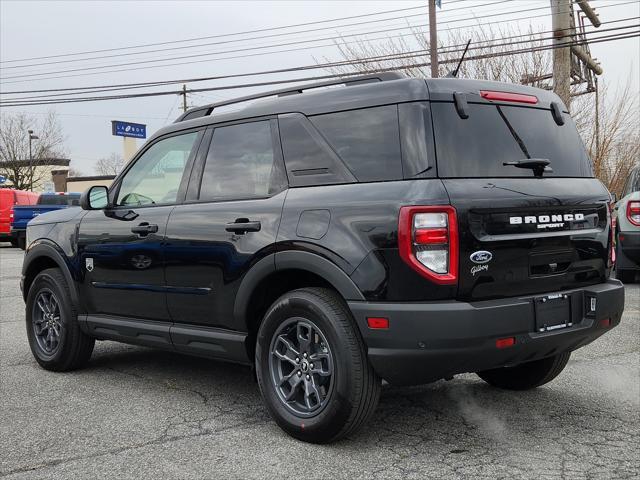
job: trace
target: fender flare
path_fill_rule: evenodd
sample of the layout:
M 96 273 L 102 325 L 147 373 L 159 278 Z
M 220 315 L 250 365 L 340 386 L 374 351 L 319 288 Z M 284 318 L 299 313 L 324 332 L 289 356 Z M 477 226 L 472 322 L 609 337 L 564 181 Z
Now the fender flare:
M 244 278 L 238 290 L 234 305 L 234 317 L 239 325 L 245 325 L 249 300 L 255 289 L 267 276 L 277 271 L 293 269 L 307 271 L 323 278 L 333 286 L 346 301 L 362 301 L 366 299 L 355 284 L 345 272 L 333 262 L 319 255 L 304 251 L 283 251 L 270 254 L 259 261 L 250 269 Z
M 40 258 L 46 257 L 56 263 L 56 264 L 62 272 L 69 287 L 73 302 L 80 314 L 81 306 L 79 299 L 79 294 L 76 282 L 71 274 L 70 267 L 67 258 L 64 254 L 59 246 L 50 240 L 41 239 L 33 243 L 28 250 L 25 255 L 22 272 L 24 282 L 26 279 L 26 274 L 33 262 Z M 28 290 L 26 285 L 24 285 L 22 294 L 25 301 L 28 294 Z

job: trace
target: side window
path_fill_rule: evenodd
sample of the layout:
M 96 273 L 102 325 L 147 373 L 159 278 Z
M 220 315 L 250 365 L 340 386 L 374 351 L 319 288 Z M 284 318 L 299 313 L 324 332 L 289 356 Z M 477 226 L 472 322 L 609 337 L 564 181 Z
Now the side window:
M 431 117 L 427 102 L 402 103 L 398 105 L 399 121 L 403 162 L 404 178 L 422 178 L 435 174 L 435 172 L 427 173 L 435 167 L 435 160 L 433 150 Z
M 274 151 L 270 121 L 268 120 L 215 128 L 213 135 L 212 143 L 208 153 L 203 173 L 199 196 L 200 200 L 238 199 L 245 198 L 265 197 L 280 190 L 284 183 L 281 171 L 277 164 Z
M 279 116 L 279 127 L 286 168 L 291 186 L 310 186 L 346 183 L 355 181 L 353 174 L 348 170 L 326 142 L 304 115 L 298 114 L 288 114 Z
M 187 161 L 194 147 L 198 132 L 193 132 L 188 134 L 176 135 L 159 141 L 147 149 L 144 153 L 126 173 L 122 181 L 118 194 L 117 205 L 123 205 L 138 206 L 143 205 L 175 203 L 178 191 Z
M 310 120 L 324 136 L 359 181 L 363 182 L 370 181 L 395 180 L 403 178 L 401 156 L 397 105 L 392 105 L 313 116 Z

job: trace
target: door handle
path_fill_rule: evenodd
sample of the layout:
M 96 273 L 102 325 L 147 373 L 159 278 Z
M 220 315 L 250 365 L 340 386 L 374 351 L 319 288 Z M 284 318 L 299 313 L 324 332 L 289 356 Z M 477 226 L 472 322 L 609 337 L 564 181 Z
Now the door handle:
M 158 225 L 152 224 L 147 223 L 149 222 L 142 222 L 137 226 L 131 227 L 131 232 L 140 236 L 145 236 L 151 233 L 156 233 L 158 230 Z
M 231 232 L 239 234 L 243 234 L 247 232 L 257 232 L 261 230 L 261 223 L 258 221 L 251 221 L 246 218 L 239 218 L 232 222 L 226 224 L 225 231 Z

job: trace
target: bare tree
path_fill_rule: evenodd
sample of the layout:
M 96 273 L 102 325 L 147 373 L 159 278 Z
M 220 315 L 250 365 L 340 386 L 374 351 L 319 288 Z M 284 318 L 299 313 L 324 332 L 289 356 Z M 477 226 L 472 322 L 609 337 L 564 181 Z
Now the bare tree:
M 483 26 L 472 31 L 464 30 L 452 31 L 442 37 L 439 47 L 439 74 L 444 75 L 455 68 L 467 41 L 471 39 L 472 43 L 467 55 L 459 70 L 459 77 L 529 84 L 538 88 L 551 89 L 552 56 L 550 50 L 534 49 L 548 43 L 530 28 L 525 34 L 511 28 L 494 28 Z M 637 93 L 632 92 L 628 81 L 627 86 L 613 91 L 603 88 L 599 90 L 599 109 L 596 109 L 596 94 L 578 95 L 584 88 L 578 84 L 572 87 L 573 98 L 571 112 L 592 160 L 595 175 L 614 193 L 619 194 L 631 168 L 640 162 L 640 135 L 637 126 L 640 122 Z M 345 64 L 328 68 L 332 73 L 349 74 L 356 72 L 375 72 L 393 69 L 398 70 L 409 76 L 429 77 L 428 60 L 429 36 L 419 29 L 413 29 L 409 35 L 379 43 L 364 39 L 355 43 L 335 42 L 341 60 L 346 60 Z M 334 60 L 325 57 L 322 62 L 330 62 Z
M 47 159 L 64 157 L 64 144 L 65 138 L 55 113 L 51 112 L 43 119 L 37 119 L 24 113 L 9 114 L 3 112 L 0 116 L 0 174 L 7 178 L 16 189 L 31 190 L 49 177 L 49 173 L 46 168 L 37 168 L 46 165 Z M 28 130 L 33 130 L 38 139 L 32 140 L 31 151 L 30 155 Z
M 109 157 L 105 157 L 98 160 L 95 165 L 95 171 L 100 175 L 116 175 L 120 172 L 123 167 L 125 163 L 123 157 L 116 153 L 111 153 Z
M 609 86 L 600 87 L 598 100 L 600 104 L 598 109 L 592 108 L 584 109 L 587 113 L 580 117 L 579 129 L 584 140 L 593 165 L 595 175 L 608 187 L 610 191 L 620 195 L 631 169 L 640 164 L 640 132 L 638 128 L 640 121 L 640 111 L 637 93 L 632 91 L 631 79 L 627 78 L 627 83 L 612 91 Z M 594 128 L 597 122 L 598 128 Z
M 72 167 L 70 167 L 67 173 L 68 177 L 76 177 L 84 175 L 82 174 L 84 173 L 80 170 L 76 168 Z

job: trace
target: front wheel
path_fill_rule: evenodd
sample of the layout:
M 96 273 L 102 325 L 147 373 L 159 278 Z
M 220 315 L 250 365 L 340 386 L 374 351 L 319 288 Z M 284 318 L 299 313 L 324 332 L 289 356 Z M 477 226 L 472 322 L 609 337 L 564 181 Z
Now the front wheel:
M 368 361 L 360 335 L 343 300 L 333 291 L 320 288 L 306 288 L 285 293 L 268 310 L 259 329 L 256 348 L 256 371 L 260 390 L 270 414 L 282 429 L 295 438 L 312 443 L 326 443 L 335 441 L 353 432 L 365 423 L 375 409 L 379 398 L 381 383 Z
M 512 367 L 505 367 L 477 372 L 478 376 L 491 385 L 500 388 L 510 390 L 527 390 L 535 388 L 549 382 L 559 375 L 566 365 L 570 357 L 570 352 L 565 352 L 554 356 L 535 361 L 523 363 Z
M 77 319 L 77 313 L 70 294 L 69 287 L 64 276 L 58 268 L 51 268 L 43 271 L 36 276 L 28 292 L 26 304 L 26 320 L 27 336 L 32 353 L 36 360 L 43 368 L 53 371 L 67 371 L 79 368 L 88 362 L 94 347 L 95 340 L 89 337 L 80 330 Z

